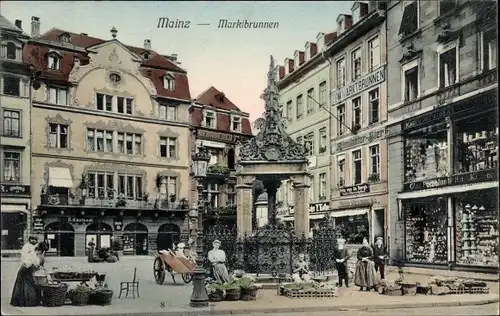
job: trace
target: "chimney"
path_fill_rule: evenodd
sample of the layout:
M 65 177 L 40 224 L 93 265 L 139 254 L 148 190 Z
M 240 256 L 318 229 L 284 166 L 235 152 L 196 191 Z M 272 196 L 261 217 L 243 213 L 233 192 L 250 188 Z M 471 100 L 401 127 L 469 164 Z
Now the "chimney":
M 39 37 L 40 35 L 40 18 L 35 16 L 32 16 L 31 21 L 31 37 Z
M 20 20 L 15 20 L 15 26 L 20 29 L 22 30 L 22 21 Z
M 144 49 L 149 50 L 151 50 L 151 40 L 149 39 L 145 39 L 144 42 Z

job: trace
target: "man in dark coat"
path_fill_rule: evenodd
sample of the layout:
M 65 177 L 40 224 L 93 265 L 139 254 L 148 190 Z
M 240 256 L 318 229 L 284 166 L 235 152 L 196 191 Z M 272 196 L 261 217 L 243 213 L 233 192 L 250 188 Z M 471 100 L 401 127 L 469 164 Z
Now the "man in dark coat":
M 347 260 L 349 259 L 349 255 L 348 250 L 344 248 L 345 243 L 345 239 L 338 239 L 337 242 L 337 249 L 334 253 L 335 258 L 336 262 L 336 269 L 338 273 L 338 284 L 340 288 L 343 284 L 343 281 L 345 281 L 345 286 L 349 288 L 348 273 Z
M 373 252 L 373 260 L 375 265 L 375 269 L 377 273 L 380 269 L 380 275 L 382 280 L 385 279 L 385 261 L 387 257 L 387 251 L 385 245 L 383 245 L 383 239 L 382 237 L 378 237 L 377 236 L 375 245 L 372 246 Z

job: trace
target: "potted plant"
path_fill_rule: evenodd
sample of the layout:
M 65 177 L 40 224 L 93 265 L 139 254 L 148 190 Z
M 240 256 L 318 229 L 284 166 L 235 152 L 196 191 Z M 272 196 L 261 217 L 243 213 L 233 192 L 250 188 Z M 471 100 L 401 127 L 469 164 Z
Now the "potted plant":
M 247 301 L 256 299 L 257 292 L 259 288 L 259 286 L 258 286 L 254 283 L 255 281 L 254 279 L 248 276 L 242 276 L 238 281 L 240 288 L 240 300 Z
M 111 303 L 112 298 L 113 294 L 113 291 L 109 289 L 107 283 L 104 283 L 104 286 L 100 287 L 96 287 L 91 293 L 89 299 L 89 304 L 105 306 L 103 305 L 110 305 Z
M 116 207 L 125 207 L 127 203 L 125 197 L 123 193 L 120 193 L 120 194 L 116 203 Z
M 83 284 L 78 285 L 75 289 L 71 290 L 70 295 L 72 305 L 82 306 L 87 304 L 89 300 L 90 294 L 92 290 L 90 288 L 86 283 L 81 283 Z
M 210 301 L 222 301 L 224 298 L 225 294 L 225 290 L 223 285 L 222 284 L 214 283 L 210 283 L 206 285 L 207 296 L 208 295 Z
M 230 301 L 236 301 L 240 299 L 241 294 L 241 290 L 240 285 L 238 281 L 234 281 L 230 283 L 228 283 L 223 285 L 225 290 L 226 295 L 225 296 L 225 300 Z
M 156 191 L 155 208 L 159 208 L 160 204 L 160 192 L 164 177 L 159 174 L 157 174 L 155 182 Z
M 80 205 L 84 205 L 85 203 L 85 199 L 87 195 L 88 187 L 89 187 L 88 178 L 86 174 L 84 173 L 82 173 L 81 177 L 81 181 L 78 187 L 81 191 L 81 195 L 82 197 L 80 201 Z
M 170 202 L 174 203 L 176 200 L 176 195 L 174 194 L 170 194 L 169 199 L 170 197 Z
M 181 209 L 187 209 L 189 208 L 189 204 L 187 199 L 185 198 L 183 198 L 180 200 L 181 204 Z

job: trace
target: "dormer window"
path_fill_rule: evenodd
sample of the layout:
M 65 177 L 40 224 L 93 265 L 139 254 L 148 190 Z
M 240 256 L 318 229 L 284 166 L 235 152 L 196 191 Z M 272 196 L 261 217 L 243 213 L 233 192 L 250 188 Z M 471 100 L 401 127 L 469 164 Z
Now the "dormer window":
M 205 111 L 204 120 L 204 126 L 207 127 L 211 128 L 215 128 L 216 126 L 215 121 L 216 123 L 216 116 L 215 112 L 209 111 Z
M 12 42 L 8 42 L 6 46 L 6 58 L 10 60 L 16 60 L 17 58 L 17 49 L 16 44 Z
M 174 91 L 175 89 L 175 78 L 172 74 L 168 74 L 164 76 L 164 88 L 167 90 Z
M 324 33 L 319 33 L 316 38 L 317 42 L 317 51 L 319 52 L 323 49 L 324 45 Z
M 58 54 L 54 53 L 50 53 L 47 57 L 48 64 L 47 64 L 49 69 L 56 70 L 60 70 L 60 62 L 61 58 Z
M 298 68 L 299 66 L 300 60 L 299 56 L 299 52 L 297 52 L 299 51 L 295 52 L 294 60 L 295 68 Z
M 311 44 L 308 42 L 305 47 L 305 61 L 309 60 L 310 58 L 310 56 Z
M 148 60 L 150 58 L 150 54 L 148 52 L 144 52 L 143 55 L 142 55 L 145 60 Z
M 352 8 L 352 20 L 353 25 L 357 23 L 360 19 L 360 12 L 361 14 L 360 8 L 360 4 L 359 2 L 355 2 Z
M 232 117 L 232 121 L 231 126 L 233 132 L 240 132 L 241 130 L 241 118 L 239 117 Z
M 60 40 L 61 42 L 65 42 L 69 43 L 70 41 L 70 35 L 66 33 L 64 33 L 60 35 Z
M 337 19 L 337 35 L 340 35 L 345 29 L 345 20 L 344 15 L 339 15 L 339 17 Z

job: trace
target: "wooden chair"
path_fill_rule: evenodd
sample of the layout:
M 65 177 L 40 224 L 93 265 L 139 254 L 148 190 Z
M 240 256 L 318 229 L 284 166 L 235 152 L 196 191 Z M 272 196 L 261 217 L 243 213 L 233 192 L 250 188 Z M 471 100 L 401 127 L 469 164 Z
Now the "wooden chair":
M 125 297 L 128 297 L 129 293 L 130 292 L 131 292 L 134 299 L 137 292 L 137 297 L 141 297 L 139 295 L 139 279 L 137 276 L 137 268 L 134 268 L 134 272 L 133 279 L 131 282 L 121 282 L 120 285 L 120 291 L 118 299 L 119 298 L 120 299 L 123 292 L 125 291 Z

